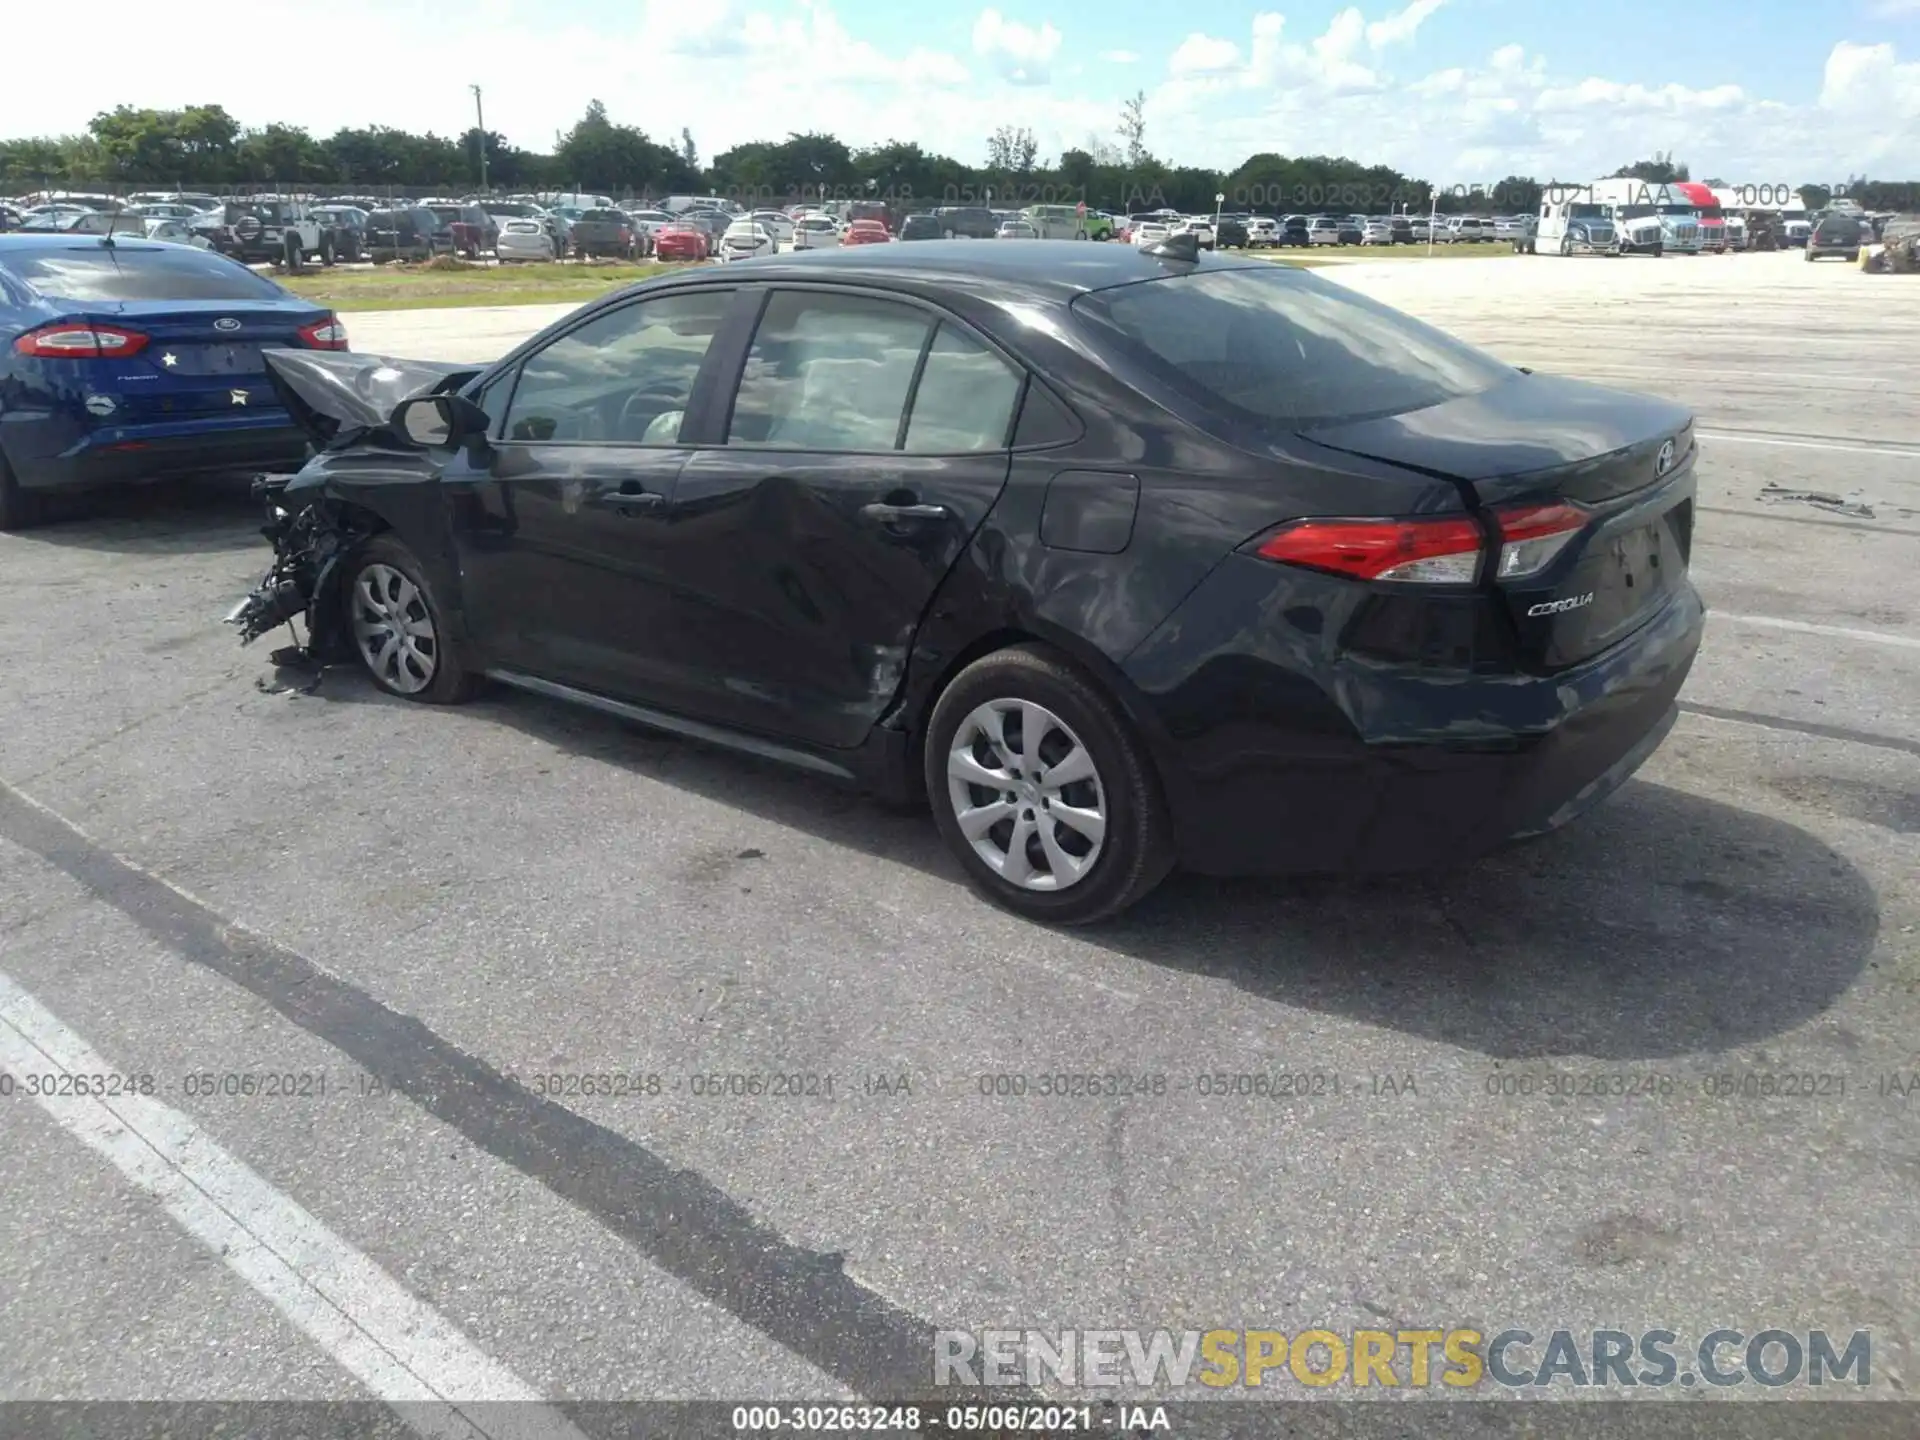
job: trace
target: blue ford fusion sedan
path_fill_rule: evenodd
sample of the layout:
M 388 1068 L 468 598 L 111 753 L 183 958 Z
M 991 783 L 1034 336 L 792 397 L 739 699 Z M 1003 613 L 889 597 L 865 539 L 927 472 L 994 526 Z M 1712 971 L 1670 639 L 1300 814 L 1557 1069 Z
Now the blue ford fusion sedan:
M 271 349 L 345 350 L 347 334 L 335 316 L 228 258 L 192 247 L 118 237 L 55 233 L 0 234 L 0 529 L 18 529 L 42 518 L 50 492 L 84 490 L 198 474 L 296 468 L 306 453 L 306 434 L 287 413 L 268 380 L 263 354 Z

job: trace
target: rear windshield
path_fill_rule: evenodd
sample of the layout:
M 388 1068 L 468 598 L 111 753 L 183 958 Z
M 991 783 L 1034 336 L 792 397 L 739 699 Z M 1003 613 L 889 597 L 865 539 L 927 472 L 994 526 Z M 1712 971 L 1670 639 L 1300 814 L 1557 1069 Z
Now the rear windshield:
M 626 223 L 626 217 L 619 212 L 601 209 L 585 211 L 580 218 L 583 223 L 612 224 L 618 225 Z
M 1305 272 L 1264 266 L 1198 271 L 1091 292 L 1078 298 L 1072 308 L 1134 346 L 1168 384 L 1201 403 L 1243 421 L 1307 429 L 1415 410 L 1498 386 L 1517 374 L 1511 368 L 1411 317 Z
M 241 265 L 212 252 L 185 248 L 152 248 L 120 244 L 110 251 L 102 246 L 52 248 L 26 251 L 8 250 L 2 262 L 11 273 L 45 295 L 83 302 L 164 300 L 274 300 L 287 298 L 286 291 Z
M 1817 228 L 1819 234 L 1823 237 L 1847 242 L 1856 240 L 1861 236 L 1863 228 L 1860 221 L 1847 217 L 1830 217 L 1821 221 Z

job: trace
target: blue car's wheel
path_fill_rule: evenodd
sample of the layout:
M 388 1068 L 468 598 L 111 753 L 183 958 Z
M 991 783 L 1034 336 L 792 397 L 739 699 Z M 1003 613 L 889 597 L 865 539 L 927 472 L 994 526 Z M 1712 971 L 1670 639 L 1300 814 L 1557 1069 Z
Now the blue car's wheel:
M 40 522 L 44 517 L 43 497 L 20 487 L 4 456 L 0 456 L 0 531 L 13 531 L 28 528 Z

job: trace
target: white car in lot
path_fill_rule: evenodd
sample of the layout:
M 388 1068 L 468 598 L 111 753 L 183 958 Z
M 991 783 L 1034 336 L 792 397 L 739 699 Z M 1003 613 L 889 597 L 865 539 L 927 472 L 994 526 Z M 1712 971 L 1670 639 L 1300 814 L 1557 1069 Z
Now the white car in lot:
M 1039 232 L 1034 225 L 1027 221 L 1018 218 L 1005 221 L 999 226 L 996 237 L 1002 239 L 1039 239 Z
M 791 246 L 795 221 L 779 211 L 763 210 L 753 212 L 748 218 L 767 229 L 778 245 Z
M 822 248 L 837 248 L 840 243 L 840 226 L 832 216 L 817 213 L 803 215 L 795 220 L 791 247 L 796 250 Z
M 772 232 L 764 225 L 752 219 L 738 219 L 728 225 L 720 241 L 719 257 L 724 263 L 771 256 L 777 253 L 778 247 Z
M 676 217 L 662 210 L 650 209 L 626 211 L 633 223 L 635 228 L 647 237 L 649 251 L 653 248 L 651 243 L 653 238 L 662 227 L 676 222 Z
M 526 217 L 508 217 L 500 220 L 495 249 L 496 257 L 503 262 L 522 261 L 550 261 L 556 257 L 556 242 L 547 225 L 538 219 Z
M 1275 218 L 1268 216 L 1254 216 L 1247 221 L 1248 242 L 1251 247 L 1272 247 L 1278 245 L 1280 232 L 1279 223 Z
M 1362 245 L 1391 245 L 1393 241 L 1393 231 L 1390 222 L 1382 218 L 1369 218 L 1364 223 L 1362 229 Z
M 1201 248 L 1212 250 L 1215 246 L 1215 232 L 1211 217 L 1191 216 L 1176 222 L 1171 228 L 1171 233 L 1177 235 L 1192 235 Z
M 1161 222 L 1139 222 L 1134 225 L 1130 233 L 1131 242 L 1137 247 L 1159 243 L 1168 239 L 1171 233 L 1170 226 Z
M 1308 237 L 1310 245 L 1327 245 L 1338 246 L 1340 242 L 1340 222 L 1332 216 L 1319 215 L 1311 217 L 1308 222 Z
M 144 228 L 144 237 L 149 240 L 186 245 L 204 249 L 211 249 L 211 241 L 202 234 L 193 230 L 181 219 L 149 216 L 140 221 Z

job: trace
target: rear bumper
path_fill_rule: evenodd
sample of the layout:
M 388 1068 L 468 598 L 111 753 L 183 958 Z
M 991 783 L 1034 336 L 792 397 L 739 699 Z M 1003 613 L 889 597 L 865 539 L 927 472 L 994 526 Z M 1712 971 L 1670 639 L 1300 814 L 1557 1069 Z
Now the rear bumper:
M 1689 584 L 1632 636 L 1580 667 L 1548 677 L 1501 675 L 1486 679 L 1343 659 L 1322 668 L 1310 658 L 1315 643 L 1276 633 L 1253 653 L 1215 654 L 1168 690 L 1149 640 L 1126 666 L 1162 725 L 1155 742 L 1183 866 L 1216 875 L 1419 870 L 1470 861 L 1518 838 L 1558 828 L 1600 803 L 1636 771 L 1665 737 L 1704 630 L 1704 607 Z M 1219 571 L 1201 589 L 1224 583 Z
M 77 442 L 51 454 L 32 445 L 23 428 L 0 431 L 14 475 L 23 489 L 45 491 L 80 490 L 174 479 L 188 476 L 265 470 L 295 470 L 306 460 L 309 437 L 282 411 L 266 411 L 238 423 L 209 424 L 195 430 L 182 426 L 112 428 L 93 431 Z

